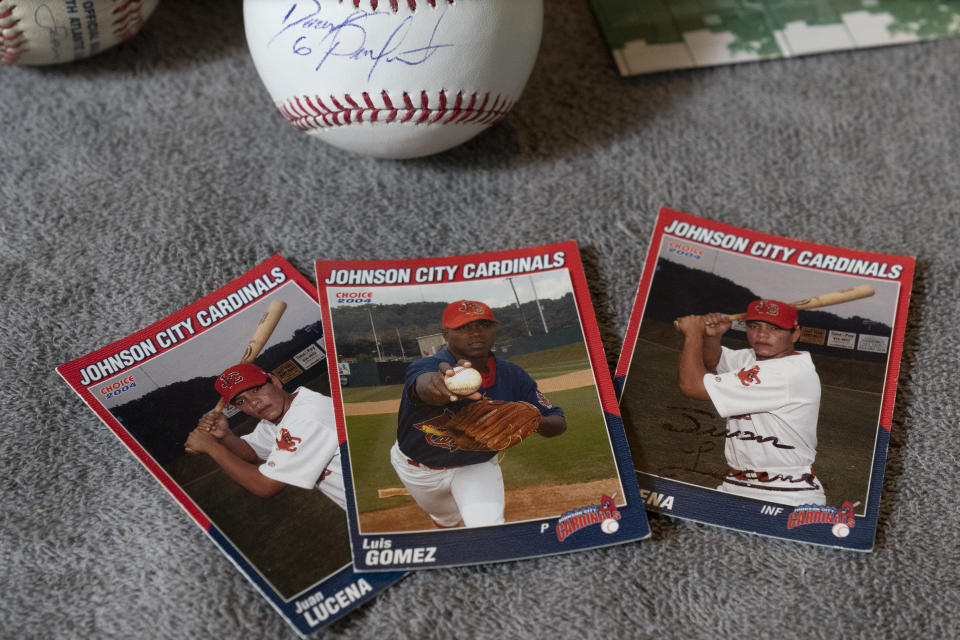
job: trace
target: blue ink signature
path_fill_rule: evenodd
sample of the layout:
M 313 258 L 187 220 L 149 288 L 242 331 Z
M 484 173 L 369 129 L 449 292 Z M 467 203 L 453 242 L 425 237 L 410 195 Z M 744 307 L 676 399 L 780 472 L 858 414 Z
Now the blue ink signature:
M 61 37 L 66 38 L 68 34 L 67 28 L 56 24 L 56 20 L 52 10 L 46 5 L 41 5 L 35 10 L 34 19 L 36 26 L 47 30 L 49 36 L 52 56 L 56 59 L 60 59 Z
M 320 17 L 322 8 L 320 0 L 312 0 L 304 11 L 303 15 L 298 15 L 298 3 L 292 4 L 283 19 L 284 26 L 268 41 L 268 46 L 288 31 L 296 29 L 295 33 L 311 32 L 311 35 L 300 35 L 294 42 L 291 49 L 294 55 L 319 58 L 314 70 L 318 71 L 332 58 L 371 62 L 366 80 L 370 80 L 380 64 L 398 63 L 410 66 L 417 66 L 425 63 L 441 49 L 455 47 L 453 43 L 443 44 L 435 43 L 444 15 L 440 15 L 433 27 L 428 42 L 411 46 L 406 43 L 413 25 L 414 16 L 405 17 L 389 34 L 384 42 L 372 42 L 376 37 L 368 33 L 367 27 L 375 20 L 387 20 L 395 17 L 392 12 L 355 10 L 342 21 L 331 21 Z

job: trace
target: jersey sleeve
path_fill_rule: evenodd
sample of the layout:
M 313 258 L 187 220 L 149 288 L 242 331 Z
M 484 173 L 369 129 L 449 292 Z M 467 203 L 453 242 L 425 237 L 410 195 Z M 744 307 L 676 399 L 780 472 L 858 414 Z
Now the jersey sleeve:
M 737 361 L 737 352 L 727 347 L 723 346 L 721 348 L 721 355 L 716 368 L 718 374 L 729 372 L 738 366 Z
M 317 400 L 299 405 L 292 405 L 278 428 L 272 451 L 259 468 L 260 472 L 272 479 L 306 489 L 313 488 L 322 477 L 327 467 L 338 451 L 339 443 L 335 423 L 332 400 L 317 393 Z
M 435 355 L 419 359 L 408 366 L 404 374 L 404 395 L 408 396 L 412 399 L 419 400 L 411 390 L 417 378 L 424 373 L 433 372 L 438 372 L 440 363 L 446 361 Z
M 266 460 L 269 456 L 275 446 L 275 437 L 274 432 L 270 425 L 260 421 L 252 432 L 241 437 L 254 451 L 257 456 L 260 460 Z
M 558 415 L 563 416 L 564 414 L 561 408 L 552 404 L 543 393 L 539 390 L 538 386 L 531 376 L 521 369 L 517 367 L 516 374 L 520 381 L 518 385 L 521 390 L 521 395 L 518 399 L 529 403 L 538 408 L 542 416 Z
M 787 404 L 790 398 L 789 377 L 783 369 L 774 363 L 755 362 L 745 364 L 724 373 L 704 375 L 704 386 L 719 415 L 724 418 L 732 416 L 772 411 Z

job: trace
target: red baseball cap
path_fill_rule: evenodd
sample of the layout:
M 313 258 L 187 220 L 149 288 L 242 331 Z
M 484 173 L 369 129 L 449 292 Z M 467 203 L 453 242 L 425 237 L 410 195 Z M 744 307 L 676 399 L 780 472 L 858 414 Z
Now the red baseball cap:
M 257 365 L 241 363 L 228 368 L 218 376 L 215 382 L 215 388 L 226 403 L 230 403 L 236 395 L 248 389 L 265 384 L 268 380 L 266 373 Z
M 798 325 L 798 315 L 796 309 L 789 304 L 776 300 L 762 299 L 751 302 L 748 306 L 746 314 L 744 318 L 745 321 L 756 320 L 768 322 L 784 329 L 795 329 Z
M 461 300 L 451 303 L 446 307 L 442 315 L 442 327 L 455 329 L 474 321 L 479 320 L 489 320 L 493 322 L 498 322 L 494 316 L 490 307 L 482 302 L 469 300 Z

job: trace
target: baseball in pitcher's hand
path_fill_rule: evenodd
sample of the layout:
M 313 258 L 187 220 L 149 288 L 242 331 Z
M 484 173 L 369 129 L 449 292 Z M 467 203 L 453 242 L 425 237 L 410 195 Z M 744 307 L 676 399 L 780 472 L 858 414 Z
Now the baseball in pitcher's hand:
M 440 363 L 441 370 L 436 372 L 429 372 L 419 375 L 414 383 L 416 395 L 423 401 L 434 406 L 441 406 L 457 400 L 458 398 L 449 391 L 443 381 L 445 374 L 443 367 L 449 370 L 453 370 L 445 363 Z
M 461 400 L 478 400 L 482 398 L 482 394 L 477 391 L 467 395 L 450 394 L 451 402 Z M 446 378 L 454 376 L 456 372 L 455 368 L 446 363 L 440 363 L 439 368 L 439 372 Z M 456 368 L 473 368 L 472 364 L 469 360 L 461 359 L 456 364 Z

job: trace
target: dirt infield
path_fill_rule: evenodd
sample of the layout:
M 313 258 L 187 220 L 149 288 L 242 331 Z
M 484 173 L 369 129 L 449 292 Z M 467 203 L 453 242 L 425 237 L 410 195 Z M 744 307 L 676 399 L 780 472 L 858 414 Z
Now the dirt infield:
M 566 374 L 537 381 L 538 387 L 541 392 L 547 393 L 555 391 L 560 391 L 588 386 L 595 384 L 592 369 L 584 369 Z
M 537 381 L 539 390 L 544 393 L 559 391 L 593 385 L 594 381 L 592 369 L 584 369 L 566 374 Z M 344 403 L 344 411 L 346 416 L 365 415 L 375 415 L 399 412 L 400 399 L 366 402 Z
M 618 505 L 623 505 L 623 497 L 617 477 L 602 480 L 572 485 L 543 485 L 506 491 L 505 521 L 512 522 L 560 516 L 570 510 L 599 503 L 602 496 L 616 496 L 615 501 Z M 435 531 L 431 518 L 414 503 L 402 506 L 359 515 L 360 531 L 364 534 L 424 530 Z M 410 498 L 401 498 L 407 502 Z

